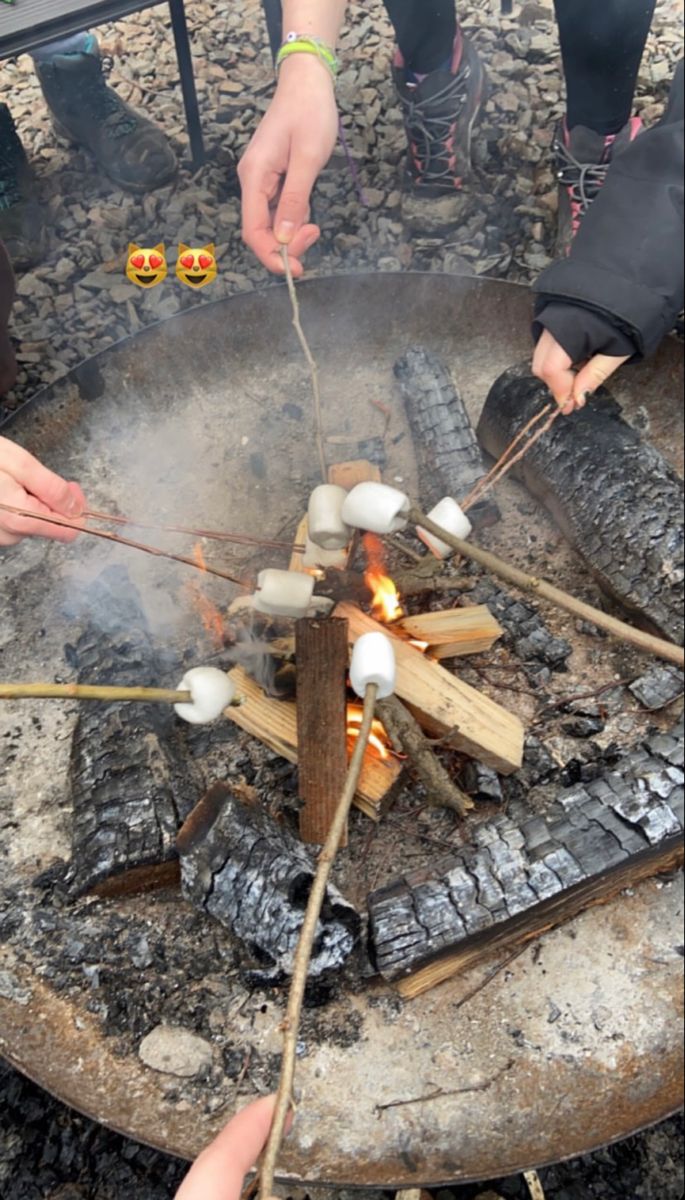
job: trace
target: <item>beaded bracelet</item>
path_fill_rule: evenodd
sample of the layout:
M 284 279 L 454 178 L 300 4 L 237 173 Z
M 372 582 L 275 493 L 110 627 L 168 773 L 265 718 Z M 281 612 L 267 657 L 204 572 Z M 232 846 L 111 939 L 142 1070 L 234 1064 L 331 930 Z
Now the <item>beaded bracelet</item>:
M 334 50 L 319 39 L 291 32 L 287 36 L 279 50 L 276 59 L 276 69 L 278 70 L 287 57 L 299 53 L 313 54 L 327 67 L 334 79 L 339 72 L 340 64 Z

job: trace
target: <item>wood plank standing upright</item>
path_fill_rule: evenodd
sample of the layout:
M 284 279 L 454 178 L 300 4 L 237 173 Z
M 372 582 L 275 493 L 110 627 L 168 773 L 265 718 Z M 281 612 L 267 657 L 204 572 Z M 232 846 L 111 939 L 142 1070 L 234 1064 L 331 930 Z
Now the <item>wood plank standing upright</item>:
M 298 758 L 299 764 L 299 793 L 304 806 L 300 813 L 300 834 L 304 842 L 319 845 L 325 843 L 346 779 L 348 763 L 346 729 L 347 696 L 346 685 L 349 660 L 347 622 L 342 620 L 302 619 L 296 625 Z M 346 831 L 342 845 L 348 844 Z

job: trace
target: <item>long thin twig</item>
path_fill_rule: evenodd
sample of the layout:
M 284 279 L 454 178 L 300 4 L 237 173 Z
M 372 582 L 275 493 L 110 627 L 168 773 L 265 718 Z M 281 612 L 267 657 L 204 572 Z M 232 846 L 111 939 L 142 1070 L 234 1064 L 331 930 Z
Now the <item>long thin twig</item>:
M 675 644 L 641 631 L 577 598 L 542 579 L 524 572 L 471 542 L 457 538 L 430 519 L 418 507 L 413 507 L 408 516 L 410 522 L 426 530 L 446 543 L 464 557 L 477 562 L 493 574 L 502 578 L 527 593 L 531 593 L 551 603 L 555 606 L 595 625 L 613 636 L 646 652 L 685 668 L 685 651 Z
M 275 1171 L 289 1112 L 293 1105 L 293 1096 L 299 1026 L 313 944 L 331 870 L 346 824 L 362 770 L 375 712 L 378 688 L 372 683 L 366 690 L 362 725 L 349 769 L 346 783 L 333 820 L 328 837 L 321 853 L 297 947 L 286 1015 L 282 1024 L 284 1045 L 279 1085 L 271 1130 L 260 1169 L 259 1200 L 269 1200 L 273 1195 Z
M 315 432 L 320 469 L 323 483 L 327 483 L 327 470 L 324 446 L 322 408 L 318 367 L 310 348 L 302 327 L 300 316 L 299 302 L 288 255 L 287 246 L 282 246 L 281 253 L 287 285 L 292 307 L 292 322 L 310 370 L 314 404 Z
M 0 683 L 0 700 L 33 699 L 71 699 L 108 702 L 124 701 L 168 704 L 189 703 L 192 698 L 190 692 L 169 689 L 146 687 L 125 687 L 77 684 L 72 683 L 60 684 L 37 683 L 33 684 L 8 684 Z
M 383 1112 L 393 1109 L 400 1108 L 444 1098 L 454 1097 L 460 1095 L 487 1091 L 505 1074 L 513 1067 L 513 1060 L 509 1060 L 505 1066 L 498 1072 L 482 1082 L 453 1089 L 445 1089 L 438 1087 L 431 1092 L 420 1096 L 376 1105 L 376 1111 L 379 1117 Z
M 40 514 L 22 508 L 0 503 L 0 510 L 24 518 L 72 530 L 76 532 L 129 547 L 153 556 L 181 563 L 197 570 L 223 579 L 249 590 L 251 586 L 248 581 L 238 578 L 218 568 L 200 564 L 192 558 L 175 554 L 132 540 L 111 532 L 96 530 L 63 517 Z
M 521 461 L 534 445 L 546 434 L 561 415 L 561 410 L 555 407 L 551 413 L 552 405 L 546 405 L 513 440 L 493 468 L 463 501 L 461 508 L 466 511 L 480 500 L 510 472 L 517 463 Z M 525 435 L 534 425 L 539 423 L 544 417 L 548 417 L 543 424 L 528 440 L 515 455 L 513 452 Z
M 177 533 L 203 539 L 245 546 L 254 546 L 272 549 L 286 549 L 290 551 L 305 551 L 305 546 L 275 539 L 265 539 L 230 532 L 209 530 L 174 524 L 159 524 L 95 510 L 87 509 L 81 516 L 86 519 L 112 523 L 121 526 L 129 526 L 161 532 Z
M 0 683 L 0 700 L 47 699 L 94 701 L 109 703 L 121 701 L 139 703 L 156 703 L 170 705 L 192 702 L 192 695 L 188 690 L 183 690 L 148 687 L 132 687 L 68 683 L 62 684 L 37 683 L 33 684 L 19 683 Z M 235 698 L 227 707 L 240 707 L 244 701 Z

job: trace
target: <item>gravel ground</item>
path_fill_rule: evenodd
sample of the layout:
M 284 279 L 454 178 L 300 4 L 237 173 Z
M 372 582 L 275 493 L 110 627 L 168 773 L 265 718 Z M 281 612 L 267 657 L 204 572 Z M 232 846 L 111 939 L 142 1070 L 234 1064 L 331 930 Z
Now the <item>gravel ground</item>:
M 0 95 L 11 97 L 12 111 L 38 174 L 41 197 L 49 213 L 52 240 L 46 262 L 20 280 L 13 327 L 21 370 L 16 388 L 0 407 L 0 418 L 83 359 L 151 323 L 189 307 L 266 284 L 264 273 L 242 246 L 234 166 L 270 96 L 272 72 L 259 5 L 253 0 L 234 5 L 189 0 L 187 7 L 210 163 L 194 177 L 188 164 L 184 120 L 165 8 L 156 8 L 99 31 L 113 86 L 165 128 L 183 163 L 177 184 L 140 200 L 114 190 L 80 151 L 57 146 L 28 57 L 0 65 Z M 493 89 L 477 138 L 478 177 L 455 211 L 453 199 L 417 209 L 403 198 L 399 179 L 404 140 L 389 78 L 389 28 L 378 0 L 352 5 L 339 93 L 342 116 L 364 196 L 338 153 L 317 188 L 316 215 L 323 229 L 322 243 L 310 261 L 310 273 L 370 270 L 470 271 L 527 283 L 548 263 L 554 240 L 556 197 L 548 150 L 553 126 L 563 110 L 556 36 L 548 1 L 526 5 L 513 19 L 499 20 L 497 0 L 469 0 L 461 6 L 465 26 L 487 61 Z M 5 1200 L 152 1200 L 171 1197 L 185 1169 L 177 1162 L 118 1137 L 65 1109 L 0 1063 L 0 1196 Z M 682 1120 L 676 1119 L 616 1147 L 540 1173 L 547 1200 L 679 1200 L 683 1195 Z M 194 245 L 217 242 L 220 279 L 199 295 L 177 286 L 171 271 L 167 283 L 149 294 L 137 291 L 123 279 L 128 241 L 151 246 L 163 240 L 173 257 L 179 240 Z M 636 108 L 651 122 L 659 116 L 681 48 L 682 0 L 661 0 L 640 78 Z M 526 1183 L 521 1177 L 436 1194 L 439 1200 L 528 1196 Z

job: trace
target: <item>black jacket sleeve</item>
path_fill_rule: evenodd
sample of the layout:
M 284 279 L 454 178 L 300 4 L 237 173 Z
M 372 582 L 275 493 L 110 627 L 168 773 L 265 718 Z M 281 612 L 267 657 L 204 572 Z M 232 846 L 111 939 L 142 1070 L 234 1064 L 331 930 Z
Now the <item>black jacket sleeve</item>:
M 654 352 L 665 335 L 672 329 L 683 307 L 684 273 L 683 266 L 684 79 L 682 62 L 678 67 L 667 112 L 660 123 L 639 136 L 612 164 L 604 186 L 583 222 L 567 258 L 551 265 L 534 285 L 537 296 L 534 332 L 536 340 L 547 327 L 576 363 L 597 353 L 643 357 Z

